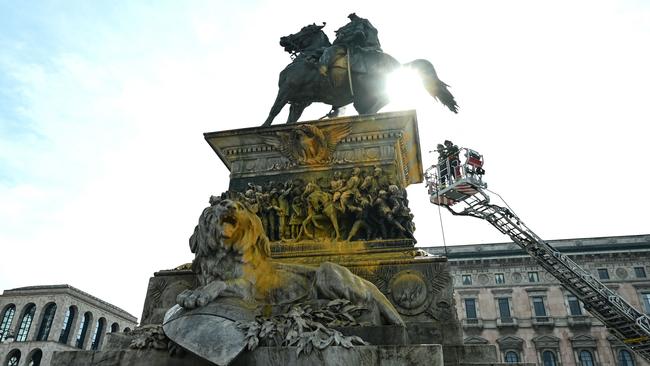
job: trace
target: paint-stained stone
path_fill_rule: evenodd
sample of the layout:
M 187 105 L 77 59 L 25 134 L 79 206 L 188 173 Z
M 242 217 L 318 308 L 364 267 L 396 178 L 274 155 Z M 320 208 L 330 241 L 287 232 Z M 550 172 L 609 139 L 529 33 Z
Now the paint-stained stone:
M 361 336 L 372 345 L 349 349 L 333 346 L 307 356 L 299 356 L 293 347 L 260 347 L 253 351 L 243 351 L 232 365 L 443 365 L 459 365 L 469 361 L 475 364 L 497 362 L 495 346 L 475 345 L 471 350 L 462 344 L 462 330 L 457 316 L 449 265 L 445 257 L 428 255 L 415 247 L 415 241 L 405 234 L 368 240 L 332 240 L 328 231 L 317 233 L 314 229 L 315 238 L 271 239 L 271 261 L 318 267 L 322 262 L 332 262 L 346 267 L 354 274 L 372 282 L 393 305 L 406 324 L 406 329 L 389 326 L 340 328 L 343 334 Z M 367 176 L 379 167 L 383 186 L 393 185 L 402 190 L 410 184 L 422 182 L 423 175 L 416 116 L 414 111 L 350 117 L 273 126 L 266 128 L 249 128 L 204 134 L 206 140 L 231 172 L 229 191 L 244 194 L 270 182 L 300 181 L 322 187 L 329 186 L 336 171 L 344 176 L 357 169 Z M 156 272 L 149 282 L 141 324 L 161 324 L 165 312 L 174 305 L 176 296 L 183 291 L 197 287 L 197 279 L 187 264 L 176 269 Z M 105 365 L 169 365 L 204 364 L 198 361 L 186 364 L 184 358 L 164 358 L 160 351 L 124 349 L 105 356 L 119 360 Z M 94 357 L 79 363 L 62 354 L 58 365 L 94 365 Z M 352 226 L 350 215 L 341 215 L 339 225 L 345 231 Z

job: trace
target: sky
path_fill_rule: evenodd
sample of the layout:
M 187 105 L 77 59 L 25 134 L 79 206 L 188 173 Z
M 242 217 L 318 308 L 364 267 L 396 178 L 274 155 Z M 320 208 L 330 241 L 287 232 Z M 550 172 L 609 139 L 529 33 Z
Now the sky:
M 203 139 L 203 132 L 258 126 L 264 121 L 277 92 L 277 75 L 291 60 L 278 44 L 279 37 L 296 32 L 304 25 L 325 22 L 330 40 L 352 11 L 370 20 L 378 30 L 383 49 L 403 63 L 422 57 L 431 61 L 458 101 L 461 110 L 455 116 L 418 87 L 394 92 L 402 97 L 381 111 L 416 108 L 424 166 L 434 163 L 436 156 L 428 152 L 445 138 L 484 154 L 488 188 L 500 194 L 531 229 L 544 239 L 650 234 L 647 216 L 650 197 L 644 190 L 650 180 L 647 158 L 648 124 L 650 120 L 650 4 L 646 1 L 518 1 L 426 1 L 420 2 L 330 1 L 324 6 L 304 1 L 52 1 L 24 2 L 0 0 L 0 289 L 43 284 L 70 284 L 116 305 L 140 318 L 149 277 L 156 271 L 176 267 L 193 259 L 187 241 L 209 196 L 228 189 L 228 171 Z M 417 246 L 443 245 L 438 208 L 429 203 L 423 183 L 408 187 L 410 204 L 415 217 Z M 442 211 L 445 245 L 504 242 L 509 239 L 478 219 L 454 217 Z M 308 107 L 301 121 L 319 118 L 330 109 L 325 104 Z M 283 123 L 289 111 L 286 107 L 274 123 Z

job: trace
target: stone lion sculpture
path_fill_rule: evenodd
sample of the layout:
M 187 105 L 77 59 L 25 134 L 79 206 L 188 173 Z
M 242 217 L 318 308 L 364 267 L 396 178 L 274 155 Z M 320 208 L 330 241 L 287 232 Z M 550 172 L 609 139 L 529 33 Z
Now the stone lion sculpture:
M 318 268 L 292 264 L 282 264 L 270 260 L 270 243 L 264 232 L 261 220 L 243 203 L 238 200 L 222 199 L 213 196 L 210 207 L 205 208 L 190 240 L 190 247 L 195 256 L 192 266 L 198 277 L 199 287 L 192 290 L 187 290 L 178 295 L 177 302 L 182 308 L 189 309 L 204 307 L 217 298 L 224 297 L 238 298 L 250 303 L 268 305 L 285 305 L 302 301 L 345 299 L 368 310 L 364 320 L 376 325 L 388 324 L 405 326 L 397 311 L 379 289 L 367 280 L 355 275 L 346 268 L 330 262 L 324 262 Z

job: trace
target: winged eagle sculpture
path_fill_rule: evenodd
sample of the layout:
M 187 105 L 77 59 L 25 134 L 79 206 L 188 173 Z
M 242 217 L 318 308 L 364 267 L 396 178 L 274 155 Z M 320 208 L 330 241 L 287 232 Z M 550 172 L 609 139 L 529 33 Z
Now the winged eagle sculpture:
M 279 131 L 272 135 L 262 135 L 263 142 L 273 147 L 292 162 L 302 165 L 308 165 L 325 164 L 331 161 L 335 150 L 338 143 L 350 133 L 351 127 L 349 123 L 320 128 L 309 124 L 302 124 L 297 126 L 289 131 Z

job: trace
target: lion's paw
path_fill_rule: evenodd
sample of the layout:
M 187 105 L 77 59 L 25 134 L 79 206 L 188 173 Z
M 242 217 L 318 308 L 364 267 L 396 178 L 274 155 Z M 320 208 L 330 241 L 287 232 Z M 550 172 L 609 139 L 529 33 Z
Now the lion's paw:
M 208 292 L 202 289 L 198 289 L 194 290 L 186 290 L 177 296 L 177 303 L 182 307 L 188 309 L 192 309 L 205 306 L 209 303 L 212 299 Z
M 218 297 L 221 292 L 225 290 L 226 286 L 224 282 L 220 281 L 214 281 L 204 286 L 203 286 L 193 290 L 185 290 L 176 297 L 177 304 L 186 309 L 192 309 L 205 306 L 210 302 Z

